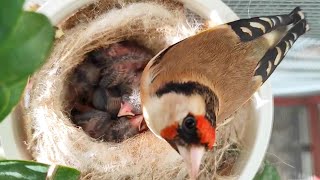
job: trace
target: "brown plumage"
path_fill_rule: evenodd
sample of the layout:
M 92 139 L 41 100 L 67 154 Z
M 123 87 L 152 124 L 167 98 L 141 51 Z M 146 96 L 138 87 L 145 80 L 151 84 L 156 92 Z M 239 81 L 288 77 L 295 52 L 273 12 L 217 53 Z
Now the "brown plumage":
M 154 69 L 150 69 L 152 74 L 159 71 L 159 74 L 149 86 L 149 93 L 153 94 L 167 82 L 184 82 L 193 81 L 207 86 L 214 91 L 219 98 L 219 107 L 217 107 L 219 110 L 217 120 L 224 120 L 234 112 L 239 107 L 239 103 L 243 103 L 248 100 L 260 85 L 261 79 L 253 80 L 253 73 L 258 61 L 256 57 L 260 57 L 264 55 L 267 50 L 262 48 L 268 44 L 262 38 L 257 42 L 241 43 L 236 37 L 233 31 L 227 31 L 227 25 L 213 29 L 203 32 L 201 36 L 193 36 L 183 41 L 170 49 L 162 56 L 161 60 Z M 248 50 L 258 48 L 262 49 L 253 52 Z M 219 46 L 212 46 L 211 42 L 219 44 Z M 193 57 L 201 57 L 195 61 Z M 222 77 L 228 77 L 229 79 L 222 79 Z M 192 51 L 186 51 L 186 49 L 192 49 Z M 239 99 L 239 94 L 243 95 Z M 233 51 L 238 53 L 229 53 Z M 183 58 L 180 57 L 183 53 Z
M 215 133 L 216 121 L 220 122 L 233 115 L 258 89 L 268 78 L 279 64 L 294 42 L 309 29 L 303 13 L 299 7 L 288 14 L 283 15 L 242 19 L 212 28 L 174 44 L 161 52 L 149 62 L 143 73 L 141 83 L 141 96 L 144 116 L 149 129 L 158 136 L 165 139 L 169 143 L 182 155 L 188 167 L 191 178 L 195 180 L 200 164 L 204 149 L 212 149 L 215 139 Z

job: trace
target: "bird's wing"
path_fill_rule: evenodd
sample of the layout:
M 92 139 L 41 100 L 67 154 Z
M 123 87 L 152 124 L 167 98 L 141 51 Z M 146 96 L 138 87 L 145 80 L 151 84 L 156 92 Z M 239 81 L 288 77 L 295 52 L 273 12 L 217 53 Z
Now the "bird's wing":
M 255 70 L 254 75 L 254 76 L 261 77 L 263 83 L 267 80 L 276 68 L 280 63 L 299 36 L 303 35 L 308 29 L 309 28 L 305 19 L 302 19 L 297 23 L 293 25 L 293 26 L 277 44 L 273 47 L 269 49 L 258 63 Z
M 237 96 L 227 95 L 223 96 L 225 104 L 220 115 L 220 120 L 223 120 L 229 116 L 250 98 L 253 94 L 270 76 L 276 68 L 297 39 L 297 38 L 305 33 L 309 28 L 307 24 L 303 13 L 299 7 L 297 7 L 290 13 L 286 15 L 259 17 L 248 19 L 243 19 L 229 23 L 228 24 L 237 36 L 241 42 L 251 44 L 251 48 L 254 48 L 256 51 L 265 52 L 261 57 L 258 52 L 250 55 L 256 56 L 255 68 L 253 69 L 251 81 L 247 81 L 247 86 L 242 85 L 242 89 L 238 89 L 239 94 L 235 92 Z M 292 27 L 288 30 L 285 27 L 289 25 Z M 250 59 L 247 55 L 246 62 Z M 260 45 L 264 46 L 259 47 Z

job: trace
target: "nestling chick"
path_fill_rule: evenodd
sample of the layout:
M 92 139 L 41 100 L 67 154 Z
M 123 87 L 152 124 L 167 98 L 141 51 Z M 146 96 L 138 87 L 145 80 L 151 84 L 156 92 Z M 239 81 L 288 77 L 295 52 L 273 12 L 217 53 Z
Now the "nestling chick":
M 142 115 L 141 104 L 139 84 L 137 83 L 138 84 L 134 84 L 131 86 L 132 88 L 131 92 L 122 96 L 121 106 L 119 111 L 118 113 L 118 117 L 122 117 L 127 116 L 131 117 L 130 120 L 132 124 L 132 126 L 138 127 L 139 132 L 141 132 L 147 129 L 144 119 Z M 140 77 L 138 81 L 140 82 Z
M 136 44 L 131 42 L 122 42 L 111 45 L 107 48 L 103 50 L 98 51 L 94 53 L 94 59 L 102 61 L 102 59 L 106 60 L 110 63 L 102 70 L 102 77 L 100 81 L 99 85 L 107 89 L 110 88 L 117 88 L 122 96 L 122 105 L 118 117 L 125 116 L 133 116 L 136 114 L 141 114 L 140 97 L 140 90 L 139 90 L 141 74 L 148 61 L 152 58 L 152 54 Z
M 140 80 L 143 69 L 152 56 L 146 49 L 141 47 L 134 43 L 126 41 L 112 44 L 106 48 L 101 48 L 88 54 L 87 59 L 75 69 L 75 73 L 71 79 L 72 85 L 68 98 L 71 99 L 70 106 L 72 106 L 72 112 L 73 120 L 75 124 L 82 127 L 84 131 L 92 137 L 114 142 L 120 142 L 137 134 L 147 129 L 143 119 L 140 102 Z
M 147 129 L 142 122 L 143 120 L 143 115 L 132 117 L 126 117 L 124 116 L 119 118 L 113 119 L 111 115 L 107 112 L 97 110 L 85 105 L 82 105 L 77 103 L 74 108 L 79 112 L 74 115 L 74 120 L 75 124 L 81 127 L 87 134 L 93 138 L 97 139 L 101 139 L 105 140 L 109 142 L 121 142 Z
M 152 58 L 152 54 L 147 51 L 147 50 L 132 42 L 125 41 L 110 45 L 109 47 L 104 49 L 100 49 L 92 53 L 91 54 L 91 58 L 99 62 L 103 61 L 107 62 L 104 69 L 102 71 L 102 77 L 100 81 L 100 86 L 108 88 L 117 86 L 123 83 L 131 83 L 137 75 L 137 74 L 142 73 L 143 69 L 151 58 Z M 119 89 L 124 92 L 125 90 Z
M 73 96 L 77 97 L 77 99 L 82 99 L 83 103 L 86 103 L 91 102 L 93 93 L 92 89 L 93 90 L 94 86 L 98 85 L 99 81 L 101 68 L 100 66 L 93 63 L 92 63 L 91 59 L 86 59 L 83 63 L 78 66 L 74 71 L 74 73 L 71 77 L 70 82 L 71 80 L 70 87 L 70 95 Z
M 128 116 L 133 116 L 136 114 L 142 114 L 141 105 L 140 95 L 140 91 L 137 89 L 133 89 L 131 94 L 124 94 L 126 95 L 122 96 L 121 107 L 118 114 L 118 117 L 125 116 L 130 115 Z
M 121 107 L 118 114 L 118 117 L 139 114 L 139 115 L 142 114 L 141 105 L 140 91 L 140 87 L 141 73 L 135 76 L 130 84 L 130 89 L 122 95 Z
M 112 123 L 108 129 L 106 129 L 104 137 L 105 140 L 109 142 L 121 142 L 138 134 L 139 134 L 140 131 L 139 126 L 138 126 L 128 117 L 123 116 L 112 122 Z M 141 114 L 141 119 L 143 119 L 142 115 Z
M 150 130 L 159 137 L 164 139 L 181 154 L 189 170 L 190 179 L 196 179 L 205 149 L 212 149 L 215 142 L 216 121 L 220 122 L 229 117 L 251 98 L 258 89 L 270 76 L 299 36 L 303 34 L 310 29 L 299 6 L 289 14 L 283 15 L 242 19 L 222 25 L 217 26 L 181 41 L 163 50 L 149 62 L 143 73 L 141 83 L 141 97 L 143 109 L 143 115 Z
M 111 115 L 109 113 L 102 111 L 97 110 L 85 105 L 77 104 L 75 104 L 75 109 L 80 113 L 75 115 L 74 117 L 74 121 L 76 125 L 80 126 L 85 132 L 93 138 L 97 139 L 99 138 L 103 138 L 105 135 L 105 131 L 111 127 L 112 123 Z
M 110 113 L 113 117 L 116 117 L 120 109 L 121 105 L 121 97 L 119 95 L 112 93 L 110 89 L 106 89 L 101 87 L 97 87 L 94 91 L 93 96 L 92 103 L 95 108 L 102 111 L 106 111 Z

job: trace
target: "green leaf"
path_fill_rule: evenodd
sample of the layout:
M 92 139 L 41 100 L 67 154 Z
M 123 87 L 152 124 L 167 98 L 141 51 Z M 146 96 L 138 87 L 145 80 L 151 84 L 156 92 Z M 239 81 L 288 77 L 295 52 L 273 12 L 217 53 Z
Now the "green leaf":
M 274 166 L 267 162 L 266 163 L 262 171 L 257 173 L 254 179 L 255 180 L 280 180 L 280 176 L 277 170 Z
M 25 78 L 35 71 L 43 62 L 47 56 L 52 46 L 54 38 L 54 30 L 46 16 L 32 12 L 23 12 L 19 18 L 15 27 L 13 31 L 8 38 L 4 43 L 0 45 L 0 84 L 6 84 L 10 85 Z
M 32 12 L 23 12 L 22 7 L 25 0 L 1 0 L 0 11 L 0 122 L 9 114 L 11 110 L 18 102 L 22 93 L 28 77 L 31 74 L 41 65 L 46 58 L 52 46 L 54 38 L 54 29 L 46 16 Z
M 24 0 L 1 0 L 0 11 L 0 44 L 7 38 L 14 27 L 19 17 L 22 12 L 22 8 L 23 6 Z
M 10 99 L 10 92 L 8 88 L 3 85 L 0 85 L 0 121 L 0 123 L 2 118 L 3 120 L 3 115 L 1 115 L 2 114 L 4 114 L 1 112 L 4 112 L 6 107 L 8 106 Z
M 11 86 L 0 85 L 0 123 L 11 111 L 12 107 L 14 107 L 19 101 L 22 93 L 26 84 L 27 80 L 25 79 L 24 79 L 19 82 L 17 82 Z
M 53 180 L 75 180 L 79 179 L 80 175 L 80 172 L 78 170 L 71 168 L 63 166 L 60 166 L 57 170 L 53 178 Z
M 16 179 L 23 180 L 21 179 L 30 180 L 38 180 L 45 179 L 47 175 L 47 172 L 49 168 L 49 166 L 44 164 L 31 162 L 25 161 L 5 160 L 4 161 L 0 161 L 0 179 L 13 180 L 18 180 Z
M 53 171 L 53 174 L 48 173 L 49 168 L 50 166 L 46 164 L 29 161 L 9 160 L 2 160 L 4 161 L 0 161 L 0 179 L 13 180 L 45 180 L 47 176 L 49 176 L 54 180 L 76 180 L 80 178 L 80 172 L 75 169 L 63 166 L 57 166 L 55 171 Z

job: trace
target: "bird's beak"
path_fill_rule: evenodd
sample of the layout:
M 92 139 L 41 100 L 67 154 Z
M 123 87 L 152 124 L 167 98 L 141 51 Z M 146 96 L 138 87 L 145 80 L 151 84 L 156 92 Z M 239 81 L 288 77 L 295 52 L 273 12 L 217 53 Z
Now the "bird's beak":
M 129 119 L 131 123 L 132 126 L 138 129 L 139 132 L 141 132 L 148 129 L 147 128 L 147 127 L 145 123 L 143 115 L 137 115 L 133 117 L 134 118 Z
M 198 175 L 201 162 L 203 156 L 205 151 L 205 148 L 202 146 L 198 146 L 192 145 L 188 147 L 180 146 L 178 145 L 177 147 L 180 154 L 183 158 L 187 166 L 189 173 L 190 178 L 191 180 L 195 180 L 196 179 Z
M 134 112 L 133 114 L 132 111 L 132 107 L 127 103 L 121 103 L 121 107 L 119 111 L 117 116 L 119 117 L 126 116 L 135 116 Z

